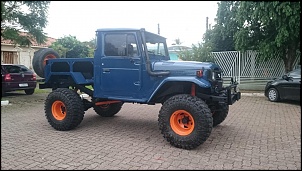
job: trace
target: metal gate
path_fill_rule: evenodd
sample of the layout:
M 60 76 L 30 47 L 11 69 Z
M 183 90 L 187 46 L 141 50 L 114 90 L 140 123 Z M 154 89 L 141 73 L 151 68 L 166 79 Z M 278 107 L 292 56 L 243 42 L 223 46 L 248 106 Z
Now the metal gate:
M 216 63 L 222 68 L 224 78 L 229 79 L 233 77 L 237 80 L 239 84 L 243 85 L 244 84 L 253 84 L 262 88 L 266 83 L 267 81 L 285 74 L 285 67 L 283 61 L 280 59 L 270 59 L 267 61 L 260 61 L 259 53 L 255 51 L 247 51 L 243 53 L 236 51 L 226 51 L 222 52 L 212 52 L 214 58 Z M 293 67 L 295 68 L 299 67 L 300 59 L 300 53 L 297 53 L 297 57 Z
M 224 72 L 224 77 L 249 78 L 270 78 L 277 77 L 285 73 L 285 69 L 283 61 L 280 59 L 270 59 L 267 61 L 259 61 L 259 53 L 254 51 L 248 51 L 241 53 L 238 51 L 226 51 L 224 52 L 212 52 L 214 58 L 216 63 L 221 66 L 221 67 Z M 296 68 L 300 61 L 300 53 L 298 53 L 294 66 Z
M 216 63 L 222 68 L 224 77 L 234 77 L 238 79 L 236 80 L 240 80 L 240 52 L 236 51 L 227 51 L 223 52 L 212 52 L 215 62 Z

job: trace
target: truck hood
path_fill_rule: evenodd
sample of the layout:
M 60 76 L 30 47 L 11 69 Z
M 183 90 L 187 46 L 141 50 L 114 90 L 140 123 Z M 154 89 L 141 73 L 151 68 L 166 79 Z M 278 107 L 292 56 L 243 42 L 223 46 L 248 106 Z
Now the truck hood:
M 166 61 L 161 61 L 153 62 L 152 65 L 152 70 L 155 71 L 166 71 L 185 70 L 199 70 L 203 68 L 206 69 L 214 70 L 215 69 L 221 70 L 219 66 L 216 64 L 209 62 L 205 62 L 187 61 L 173 61 L 170 60 Z

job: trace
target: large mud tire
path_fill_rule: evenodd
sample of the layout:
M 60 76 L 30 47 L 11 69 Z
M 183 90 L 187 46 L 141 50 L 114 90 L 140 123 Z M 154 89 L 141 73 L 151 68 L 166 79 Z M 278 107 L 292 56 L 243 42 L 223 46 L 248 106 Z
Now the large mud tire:
M 104 105 L 96 106 L 95 104 L 93 107 L 94 111 L 99 115 L 103 117 L 111 117 L 118 113 L 121 109 L 123 104 L 123 102 L 119 102 L 121 103 L 115 103 Z
M 40 49 L 34 53 L 34 55 L 32 63 L 33 68 L 36 74 L 42 78 L 44 78 L 44 68 L 48 59 L 52 59 L 59 58 L 59 54 L 54 50 L 50 48 L 43 48 L 45 49 Z
M 193 149 L 205 142 L 210 135 L 212 130 L 213 124 L 213 120 L 211 112 L 207 105 L 204 101 L 197 97 L 186 94 L 182 94 L 173 96 L 164 102 L 160 110 L 159 115 L 158 121 L 159 127 L 164 138 L 172 145 L 178 148 L 187 149 Z
M 222 105 L 218 105 L 214 108 L 220 109 L 217 111 L 213 112 L 213 127 L 217 126 L 218 125 L 223 122 L 226 118 L 228 114 L 229 110 L 229 106 L 226 104 Z
M 55 129 L 61 131 L 65 131 L 73 129 L 79 125 L 83 119 L 84 115 L 84 108 L 83 103 L 79 95 L 72 90 L 65 88 L 58 88 L 50 93 L 46 99 L 44 108 L 45 112 L 45 115 L 50 125 Z
M 86 111 L 92 107 L 93 106 L 92 103 L 93 102 L 91 102 L 86 99 L 82 99 L 83 104 L 84 108 L 84 111 Z

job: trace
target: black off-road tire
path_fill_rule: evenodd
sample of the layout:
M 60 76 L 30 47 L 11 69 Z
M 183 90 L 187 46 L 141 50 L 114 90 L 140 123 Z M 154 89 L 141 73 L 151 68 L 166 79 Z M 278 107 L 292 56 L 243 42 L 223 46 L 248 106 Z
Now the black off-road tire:
M 159 115 L 158 121 L 159 127 L 164 138 L 172 145 L 178 148 L 187 149 L 193 149 L 205 142 L 210 135 L 213 127 L 213 120 L 211 112 L 207 105 L 204 101 L 197 97 L 186 94 L 179 94 L 181 95 L 176 95 L 170 98 L 164 102 L 160 110 Z M 188 124 L 184 124 L 185 121 Z
M 5 97 L 6 96 L 6 92 L 2 86 L 2 97 Z
M 47 98 L 44 105 L 45 115 L 50 125 L 55 129 L 61 131 L 65 131 L 73 129 L 79 125 L 83 119 L 84 115 L 84 108 L 83 103 L 79 95 L 72 90 L 65 88 L 58 88 L 50 93 Z
M 54 50 L 51 48 L 42 48 L 44 49 L 40 49 L 34 53 L 32 64 L 34 70 L 36 74 L 42 78 L 44 78 L 44 73 L 45 61 L 48 59 L 59 58 L 59 54 Z
M 103 117 L 111 117 L 118 113 L 121 109 L 123 104 L 123 102 L 119 102 L 121 103 L 114 103 L 106 105 L 102 105 L 98 106 L 94 105 L 93 108 L 95 112 L 99 115 Z
M 86 99 L 82 99 L 83 104 L 84 108 L 84 111 L 86 111 L 92 107 L 93 106 L 92 103 L 93 102 L 91 102 Z
M 28 89 L 24 90 L 27 95 L 32 95 L 34 93 L 35 89 Z
M 218 105 L 214 107 L 220 110 L 213 112 L 213 127 L 217 126 L 218 125 L 223 122 L 226 118 L 228 114 L 229 110 L 229 106 L 227 104 L 223 104 L 223 105 L 218 104 Z

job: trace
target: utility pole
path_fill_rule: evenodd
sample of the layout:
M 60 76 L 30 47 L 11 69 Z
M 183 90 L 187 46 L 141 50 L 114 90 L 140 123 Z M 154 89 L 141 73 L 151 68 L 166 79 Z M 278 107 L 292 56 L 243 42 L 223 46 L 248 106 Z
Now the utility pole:
M 206 31 L 208 31 L 208 17 L 206 17 Z
M 159 43 L 158 42 L 157 52 L 159 55 L 160 49 L 159 51 L 160 47 Z M 158 22 L 158 35 L 160 35 L 160 27 Z

